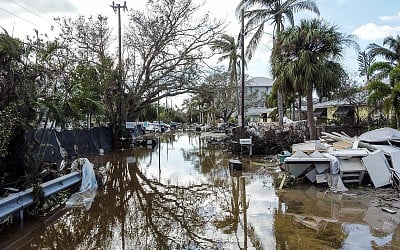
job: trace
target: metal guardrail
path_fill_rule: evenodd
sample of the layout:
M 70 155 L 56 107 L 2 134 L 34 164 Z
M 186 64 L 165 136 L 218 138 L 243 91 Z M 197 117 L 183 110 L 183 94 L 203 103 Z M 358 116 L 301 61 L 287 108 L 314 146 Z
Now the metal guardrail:
M 0 199 L 0 221 L 7 216 L 19 212 L 20 218 L 23 221 L 23 209 L 30 206 L 34 203 L 34 199 L 32 194 L 33 188 L 30 188 L 25 190 L 8 196 L 8 197 Z M 80 172 L 73 172 L 68 174 L 44 183 L 40 185 L 44 193 L 44 197 L 47 198 L 52 195 L 77 183 L 81 181 L 82 177 Z

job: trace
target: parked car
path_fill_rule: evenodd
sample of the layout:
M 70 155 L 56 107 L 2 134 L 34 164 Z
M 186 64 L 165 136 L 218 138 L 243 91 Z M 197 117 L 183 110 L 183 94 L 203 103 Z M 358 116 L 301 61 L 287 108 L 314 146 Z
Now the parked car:
M 146 124 L 148 126 L 145 126 L 145 130 L 149 132 L 163 132 L 162 125 L 161 125 L 157 123 L 150 123 Z
M 176 122 L 171 122 L 170 125 L 169 124 L 171 130 L 175 130 L 179 127 L 178 126 Z
M 237 126 L 237 124 L 228 122 L 229 123 L 222 123 L 218 124 L 218 130 L 222 130 L 224 131 L 229 130 Z

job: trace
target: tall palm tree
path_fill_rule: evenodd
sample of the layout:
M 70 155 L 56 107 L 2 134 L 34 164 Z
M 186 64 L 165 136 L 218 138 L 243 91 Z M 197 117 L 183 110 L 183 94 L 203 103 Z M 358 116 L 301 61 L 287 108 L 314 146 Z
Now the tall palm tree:
M 283 81 L 288 78 L 297 83 L 302 83 L 307 99 L 307 115 L 310 139 L 316 139 L 316 128 L 313 113 L 313 91 L 315 90 L 321 94 L 326 94 L 338 87 L 346 75 L 344 70 L 338 61 L 342 56 L 346 45 L 356 45 L 352 36 L 346 36 L 337 31 L 337 27 L 328 24 L 321 20 L 314 19 L 312 20 L 302 20 L 300 24 L 281 32 L 277 39 L 275 46 L 272 53 L 272 63 L 273 73 L 278 82 Z
M 374 43 L 369 45 L 367 48 L 369 55 L 375 57 L 381 56 L 387 61 L 380 62 L 376 62 L 371 65 L 369 73 L 372 75 L 372 81 L 369 85 L 368 88 L 371 94 L 369 100 L 373 100 L 379 95 L 380 100 L 384 102 L 385 112 L 388 113 L 393 110 L 395 115 L 396 127 L 400 129 L 400 35 L 395 36 L 390 36 L 385 38 L 383 42 L 383 47 Z M 384 86 L 383 80 L 389 78 L 389 84 L 388 88 Z M 377 93 L 382 89 L 386 89 L 386 91 L 381 93 Z
M 214 41 L 211 46 L 212 50 L 216 51 L 222 55 L 219 57 L 218 61 L 229 60 L 228 67 L 228 71 L 230 76 L 230 80 L 231 84 L 235 86 L 236 90 L 236 100 L 237 114 L 239 114 L 240 109 L 239 104 L 238 71 L 238 61 L 242 57 L 237 53 L 237 49 L 238 45 L 234 37 L 227 34 L 222 34 L 219 38 Z
M 264 33 L 265 26 L 270 25 L 274 25 L 274 31 L 273 35 L 274 39 L 274 48 L 275 46 L 275 39 L 284 28 L 284 24 L 287 19 L 292 27 L 294 24 L 294 13 L 305 10 L 310 11 L 319 15 L 319 10 L 314 0 L 241 0 L 237 8 L 237 12 L 242 9 L 248 10 L 245 13 L 244 18 L 248 20 L 246 24 L 245 32 L 253 34 L 247 47 L 246 54 L 250 59 L 258 46 Z M 278 101 L 278 107 L 279 123 L 282 128 L 283 124 L 283 107 L 282 94 L 283 88 L 277 81 L 278 87 L 277 95 Z

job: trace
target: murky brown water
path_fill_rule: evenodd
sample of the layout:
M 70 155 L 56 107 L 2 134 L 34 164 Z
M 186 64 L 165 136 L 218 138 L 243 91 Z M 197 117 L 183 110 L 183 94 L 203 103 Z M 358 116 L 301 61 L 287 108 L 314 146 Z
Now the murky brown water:
M 52 216 L 36 220 L 26 220 L 23 225 L 16 224 L 13 228 L 0 232 L 0 248 L 18 249 L 397 249 L 400 245 L 400 237 L 397 218 L 383 213 L 380 209 L 366 206 L 355 196 L 324 193 L 322 189 L 310 186 L 284 190 L 277 193 L 272 182 L 279 169 L 267 165 L 256 158 L 243 158 L 244 168 L 243 172 L 230 172 L 228 166 L 228 160 L 232 158 L 221 146 L 206 145 L 199 135 L 178 133 L 174 135 L 162 135 L 160 146 L 153 149 L 136 148 L 124 150 L 90 158 L 97 167 L 111 161 L 112 165 L 103 178 L 104 184 L 99 190 L 91 209 L 87 211 L 78 208 L 72 209 L 58 209 Z

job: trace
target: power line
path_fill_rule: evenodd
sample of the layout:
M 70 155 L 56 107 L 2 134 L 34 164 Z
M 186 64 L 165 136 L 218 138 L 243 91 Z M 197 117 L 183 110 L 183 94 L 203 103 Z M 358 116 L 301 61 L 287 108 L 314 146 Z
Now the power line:
M 35 15 L 40 18 L 44 19 L 45 21 L 45 19 L 32 11 L 19 4 L 13 0 L 9 0 L 18 6 L 22 8 L 30 13 L 34 14 Z
M 33 5 L 28 2 L 24 2 L 23 0 L 19 0 L 25 4 L 30 6 L 31 7 L 44 14 L 46 14 L 46 12 L 41 10 L 42 9 L 40 9 Z
M 0 10 L 2 10 L 7 13 L 20 19 L 35 26 L 37 26 L 37 25 L 31 22 L 26 19 L 19 16 L 9 11 L 2 8 L 0 8 Z

